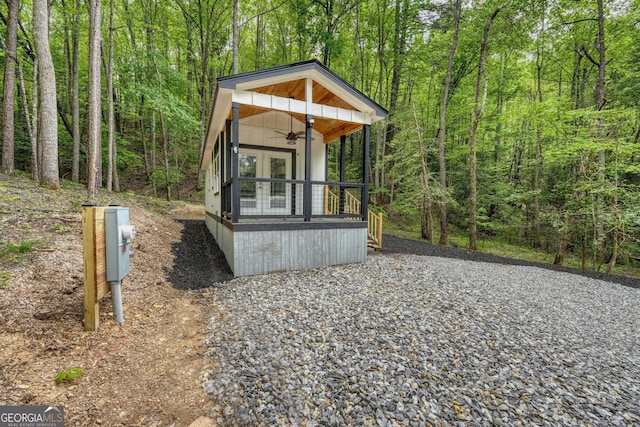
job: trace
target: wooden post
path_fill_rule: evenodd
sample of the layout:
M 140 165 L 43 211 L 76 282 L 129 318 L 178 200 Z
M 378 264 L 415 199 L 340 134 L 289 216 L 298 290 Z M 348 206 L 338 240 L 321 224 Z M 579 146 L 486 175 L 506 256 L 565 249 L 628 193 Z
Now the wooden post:
M 104 226 L 104 208 L 84 205 L 82 209 L 83 229 L 83 253 L 84 275 L 84 318 L 85 330 L 90 331 L 94 331 L 98 329 L 99 323 L 99 300 L 109 292 L 109 287 L 106 281 L 105 233 Z
M 381 211 L 378 215 L 379 220 L 378 225 L 378 249 L 381 249 L 382 247 L 382 240 L 383 220 L 383 215 Z

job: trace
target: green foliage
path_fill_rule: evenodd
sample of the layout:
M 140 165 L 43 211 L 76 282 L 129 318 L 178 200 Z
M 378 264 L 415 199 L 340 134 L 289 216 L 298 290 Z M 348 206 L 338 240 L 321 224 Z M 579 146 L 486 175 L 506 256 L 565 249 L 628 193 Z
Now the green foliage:
M 0 271 L 0 289 L 6 289 L 10 280 L 11 276 L 9 273 L 2 271 Z
M 55 380 L 56 384 L 60 384 L 64 382 L 73 382 L 76 378 L 85 375 L 84 371 L 78 367 L 71 367 L 61 371 L 56 375 Z
M 160 168 L 156 168 L 152 170 L 151 177 L 151 181 L 159 188 L 164 190 L 168 187 L 175 185 L 181 182 L 182 175 L 179 171 L 174 168 L 171 168 L 168 175 L 168 180 L 167 175 L 165 170 Z
M 15 243 L 8 241 L 4 241 L 0 247 L 0 259 L 11 260 L 20 259 L 24 255 L 31 251 L 39 242 L 39 239 L 27 239 L 20 242 Z
M 56 222 L 54 225 L 54 232 L 61 234 L 70 232 L 72 229 L 70 226 Z

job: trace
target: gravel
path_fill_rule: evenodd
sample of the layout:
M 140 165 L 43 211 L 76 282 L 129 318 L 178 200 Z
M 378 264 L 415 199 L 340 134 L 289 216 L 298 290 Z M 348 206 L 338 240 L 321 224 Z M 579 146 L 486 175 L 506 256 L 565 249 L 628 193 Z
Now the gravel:
M 602 271 L 584 270 L 563 266 L 559 266 L 548 263 L 544 263 L 522 260 L 514 256 L 513 258 L 499 256 L 491 254 L 454 247 L 430 244 L 423 240 L 418 240 L 402 238 L 398 236 L 383 234 L 383 244 L 382 253 L 400 253 L 460 259 L 464 260 L 485 262 L 502 264 L 507 265 L 516 265 L 533 266 L 555 271 L 575 274 L 632 287 L 640 288 L 640 278 L 606 273 Z M 606 264 L 601 268 L 606 269 Z
M 496 264 L 438 257 L 386 254 L 369 256 L 366 263 L 232 279 L 211 292 L 218 315 L 210 319 L 207 343 L 214 368 L 205 373 L 205 387 L 214 402 L 212 416 L 220 426 L 284 425 L 289 426 L 415 426 L 434 425 L 507 426 L 640 425 L 640 290 L 579 275 L 528 266 Z

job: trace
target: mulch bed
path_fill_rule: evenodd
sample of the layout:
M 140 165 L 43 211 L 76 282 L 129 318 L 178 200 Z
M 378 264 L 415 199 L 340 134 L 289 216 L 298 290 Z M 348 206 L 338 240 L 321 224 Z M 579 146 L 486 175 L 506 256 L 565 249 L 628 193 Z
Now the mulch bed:
M 177 221 L 183 224 L 183 228 L 180 242 L 173 245 L 172 252 L 175 257 L 173 266 L 167 269 L 168 279 L 176 289 L 201 289 L 215 286 L 219 283 L 233 279 L 233 274 L 225 258 L 224 254 L 218 246 L 213 237 L 202 220 L 192 220 L 182 219 Z

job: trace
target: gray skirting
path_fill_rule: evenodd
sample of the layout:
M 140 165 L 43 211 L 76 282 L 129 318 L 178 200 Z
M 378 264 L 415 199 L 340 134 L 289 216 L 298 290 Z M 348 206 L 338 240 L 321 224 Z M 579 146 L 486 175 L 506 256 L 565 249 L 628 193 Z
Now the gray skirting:
M 360 228 L 353 228 L 355 221 L 348 221 L 350 227 L 344 228 L 340 226 L 341 222 L 335 222 L 335 228 L 325 227 L 314 229 L 291 229 L 289 225 L 283 229 L 271 229 L 260 231 L 247 230 L 235 231 L 208 216 L 207 225 L 224 253 L 235 277 L 264 274 L 272 272 L 298 270 L 340 264 L 364 262 L 367 255 L 367 235 L 366 222 Z

